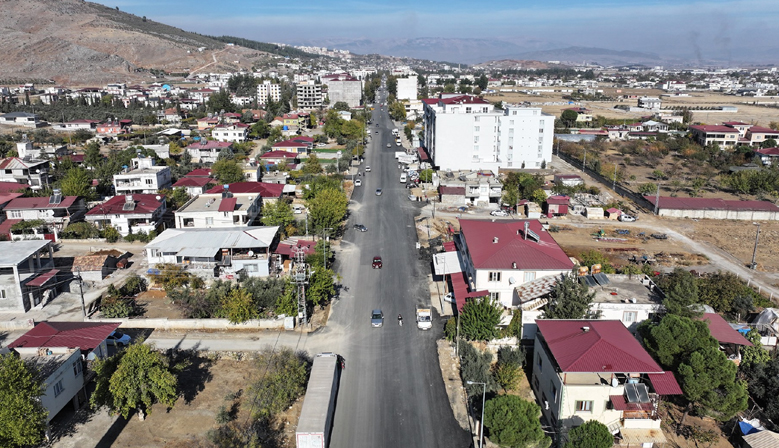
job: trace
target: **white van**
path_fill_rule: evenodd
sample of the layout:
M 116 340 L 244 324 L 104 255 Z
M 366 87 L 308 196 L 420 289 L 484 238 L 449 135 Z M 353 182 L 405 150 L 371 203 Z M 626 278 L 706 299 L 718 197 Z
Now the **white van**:
M 407 179 L 407 177 L 406 173 L 401 173 L 400 176 L 400 183 L 406 183 Z

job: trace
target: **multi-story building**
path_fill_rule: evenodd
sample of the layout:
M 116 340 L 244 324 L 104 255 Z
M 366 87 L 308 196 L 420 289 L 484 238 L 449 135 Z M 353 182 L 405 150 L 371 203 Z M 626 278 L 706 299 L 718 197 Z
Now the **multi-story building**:
M 46 226 L 51 228 L 53 236 L 57 239 L 60 232 L 70 223 L 82 219 L 85 213 L 85 204 L 83 199 L 75 196 L 67 196 L 63 197 L 60 190 L 55 189 L 51 197 L 42 197 L 16 198 L 10 201 L 4 208 L 9 222 L 42 220 Z M 12 235 L 12 239 L 38 239 L 36 238 L 27 238 L 32 235 Z M 43 233 L 39 239 L 44 239 Z
M 170 188 L 171 184 L 171 172 L 169 167 L 165 166 L 155 166 L 153 158 L 140 156 L 132 159 L 132 169 L 128 171 L 114 175 L 113 178 L 115 193 L 118 195 L 131 194 L 153 194 L 158 193 L 160 189 Z
M 260 194 L 252 193 L 232 193 L 225 189 L 222 194 L 202 194 L 190 200 L 175 212 L 175 228 L 210 228 L 239 227 L 253 225 L 261 210 L 262 198 Z
M 258 103 L 263 104 L 267 104 L 269 100 L 276 102 L 281 102 L 281 89 L 279 84 L 272 83 L 269 79 L 262 82 L 264 83 L 257 85 L 257 99 Z
M 316 109 L 322 107 L 323 101 L 322 88 L 321 84 L 318 84 L 313 81 L 307 81 L 297 84 L 296 88 L 297 94 L 297 107 L 303 109 Z
M 49 172 L 49 161 L 31 160 L 26 161 L 17 157 L 8 157 L 10 158 L 0 159 L 0 182 L 10 182 L 30 185 L 29 188 L 36 191 L 51 186 L 51 178 Z
M 425 100 L 424 126 L 425 136 L 423 143 L 436 167 L 443 170 L 477 170 L 487 169 L 497 174 L 500 168 L 540 168 L 552 160 L 554 116 L 542 113 L 541 108 L 528 108 L 509 106 L 502 110 L 496 110 L 492 104 L 479 97 L 467 95 L 444 96 L 440 98 Z
M 166 204 L 164 196 L 148 194 L 136 194 L 115 196 L 107 201 L 94 207 L 87 212 L 85 219 L 95 225 L 100 229 L 104 229 L 108 225 L 116 228 L 123 237 L 130 234 L 143 232 L 147 234 L 152 231 L 156 231 L 161 226 L 166 209 Z
M 417 87 L 417 77 L 413 75 L 406 78 L 397 78 L 397 100 L 416 100 L 418 92 Z
M 347 74 L 336 74 L 322 77 L 322 83 L 328 87 L 327 95 L 331 106 L 339 102 L 344 102 L 350 107 L 356 107 L 360 106 L 362 95 L 362 82 L 354 78 Z
M 222 142 L 245 142 L 247 139 L 249 131 L 249 125 L 241 123 L 235 123 L 231 124 L 222 124 L 215 127 L 212 131 L 212 137 L 216 140 Z
M 54 267 L 53 256 L 53 249 L 49 240 L 28 240 L 26 241 L 0 242 L 0 310 L 7 312 L 26 312 L 42 303 L 43 281 L 31 283 L 36 279 L 45 275 L 44 271 L 50 272 Z
M 588 421 L 595 420 L 607 426 L 612 433 L 621 439 L 620 446 L 662 446 L 666 441 L 661 426 L 661 419 L 657 411 L 660 397 L 666 395 L 681 395 L 682 391 L 673 374 L 661 368 L 619 320 L 549 320 L 541 319 L 536 321 L 538 328 L 535 340 L 532 371 L 531 386 L 542 409 L 542 417 L 550 427 L 563 432 Z
M 188 145 L 186 148 L 189 153 L 192 157 L 194 162 L 199 163 L 215 163 L 218 159 L 219 152 L 225 149 L 231 149 L 232 145 L 232 142 L 219 142 L 202 138 L 201 140 Z
M 691 125 L 689 128 L 695 141 L 702 146 L 717 144 L 723 149 L 733 147 L 739 143 L 739 130 L 733 127 L 718 125 Z

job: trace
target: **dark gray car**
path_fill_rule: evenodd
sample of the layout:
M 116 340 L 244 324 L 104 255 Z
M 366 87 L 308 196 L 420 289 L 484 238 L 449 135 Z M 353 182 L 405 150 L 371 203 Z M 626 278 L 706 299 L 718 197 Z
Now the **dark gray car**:
M 384 318 L 383 313 L 380 309 L 376 309 L 372 311 L 371 316 L 371 326 L 374 327 L 382 327 Z

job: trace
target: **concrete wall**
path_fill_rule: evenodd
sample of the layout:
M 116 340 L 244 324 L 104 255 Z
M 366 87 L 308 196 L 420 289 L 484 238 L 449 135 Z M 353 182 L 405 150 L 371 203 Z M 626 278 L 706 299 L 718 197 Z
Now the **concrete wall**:
M 255 319 L 239 324 L 231 324 L 228 319 L 178 319 L 156 318 L 154 319 L 91 319 L 90 322 L 118 322 L 122 328 L 147 328 L 163 330 L 206 330 L 210 329 L 219 330 L 274 329 L 284 329 L 284 319 Z
M 708 219 L 729 220 L 762 221 L 772 220 L 779 220 L 779 213 L 766 211 L 718 210 L 694 210 L 672 209 L 662 209 L 662 200 L 658 215 L 661 216 L 680 218 Z

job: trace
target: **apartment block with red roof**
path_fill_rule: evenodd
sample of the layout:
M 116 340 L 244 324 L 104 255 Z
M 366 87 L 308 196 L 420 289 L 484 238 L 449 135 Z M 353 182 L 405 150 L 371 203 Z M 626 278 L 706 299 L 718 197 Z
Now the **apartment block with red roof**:
M 719 145 L 721 149 L 733 147 L 738 144 L 739 136 L 738 130 L 729 126 L 713 125 L 694 125 L 689 127 L 692 134 L 692 139 L 702 146 L 713 145 Z
M 534 345 L 531 386 L 542 409 L 542 417 L 547 425 L 565 431 L 593 419 L 606 425 L 619 441 L 619 446 L 661 446 L 666 440 L 661 429 L 661 420 L 657 410 L 662 396 L 683 394 L 672 372 L 663 370 L 619 320 L 548 320 L 540 319 L 536 321 L 538 328 Z
M 758 146 L 762 145 L 765 141 L 770 140 L 779 141 L 779 131 L 773 129 L 757 126 L 751 126 L 746 133 L 746 139 L 748 139 L 750 145 L 754 146 Z
M 250 226 L 254 224 L 260 213 L 263 201 L 262 195 L 255 193 L 233 193 L 224 188 L 222 193 L 212 193 L 202 194 L 190 200 L 175 212 L 175 228 L 217 228 Z
M 61 191 L 55 189 L 51 197 L 19 197 L 12 200 L 4 207 L 8 220 L 23 220 L 27 221 L 42 220 L 50 230 L 40 235 L 40 239 L 49 238 L 48 234 L 56 241 L 60 232 L 70 223 L 82 220 L 86 210 L 84 199 L 73 196 L 62 196 Z M 33 235 L 25 234 L 12 235 L 13 240 L 29 238 Z
M 222 124 L 215 127 L 212 131 L 212 137 L 219 142 L 244 142 L 247 140 L 249 131 L 249 125 L 241 123 L 234 123 L 232 124 Z
M 199 163 L 215 163 L 218 159 L 219 152 L 225 149 L 232 149 L 232 142 L 220 142 L 201 138 L 201 140 L 190 144 L 185 148 L 192 157 L 194 162 Z
M 85 219 L 102 229 L 109 225 L 117 229 L 122 236 L 126 236 L 131 233 L 136 234 L 142 232 L 147 233 L 158 230 L 161 226 L 166 209 L 166 202 L 164 196 L 149 194 L 136 194 L 115 196 L 105 202 L 94 207 L 87 212 Z
M 471 291 L 487 291 L 490 296 L 506 307 L 519 306 L 519 299 L 515 291 L 517 287 L 543 277 L 557 276 L 572 272 L 573 263 L 548 232 L 543 229 L 541 223 L 537 220 L 492 221 L 482 220 L 468 220 L 460 219 L 461 230 L 455 241 L 463 263 L 462 270 Z

